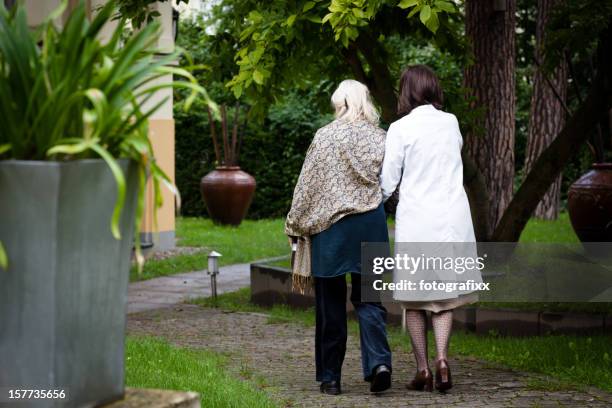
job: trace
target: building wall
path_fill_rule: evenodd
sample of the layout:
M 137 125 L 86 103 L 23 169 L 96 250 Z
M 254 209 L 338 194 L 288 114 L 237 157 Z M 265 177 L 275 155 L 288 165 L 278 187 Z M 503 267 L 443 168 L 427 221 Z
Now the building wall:
M 174 183 L 175 177 L 175 143 L 172 92 L 169 88 L 159 92 L 156 98 L 152 98 L 151 103 L 155 103 L 164 98 L 169 100 L 151 118 L 149 122 L 149 134 L 157 163 Z M 153 208 L 154 198 L 152 189 L 149 184 L 147 194 L 146 209 L 142 227 L 142 241 L 155 243 L 155 250 L 165 250 L 175 247 L 175 197 L 166 187 L 162 185 L 163 206 L 157 210 L 157 227 L 155 223 Z M 160 81 L 171 81 L 173 76 L 169 75 L 160 79 Z
M 151 105 L 157 104 L 162 99 L 167 98 L 166 102 L 151 118 L 149 122 L 149 133 L 157 163 L 174 183 L 175 179 L 175 152 L 174 145 L 175 141 L 173 111 L 173 94 L 171 89 L 165 89 L 158 92 L 156 96 L 147 103 Z M 154 200 L 152 189 L 149 184 L 147 194 L 146 209 L 142 227 L 142 241 L 153 242 L 155 250 L 163 250 L 175 248 L 175 217 L 176 209 L 174 196 L 166 187 L 162 186 L 163 205 L 157 212 L 157 226 L 153 212 Z M 170 2 L 157 4 L 161 16 L 159 17 L 162 28 L 162 32 L 157 47 L 160 54 L 166 54 L 174 52 L 174 41 L 172 29 L 172 6 Z M 157 81 L 169 82 L 173 80 L 172 75 L 168 75 Z

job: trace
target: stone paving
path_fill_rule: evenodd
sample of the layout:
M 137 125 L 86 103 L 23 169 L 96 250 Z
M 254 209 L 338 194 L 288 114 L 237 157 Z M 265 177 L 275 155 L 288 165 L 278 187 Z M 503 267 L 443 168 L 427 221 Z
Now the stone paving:
M 150 310 L 171 306 L 195 298 L 211 296 L 210 277 L 205 270 L 160 277 L 148 280 L 130 283 L 128 291 L 128 313 Z M 217 276 L 217 289 L 219 294 L 234 291 L 250 285 L 250 264 L 245 263 L 220 267 L 220 272 Z
M 416 370 L 411 354 L 394 349 L 393 388 L 380 396 L 369 394 L 367 384 L 362 381 L 358 337 L 350 336 L 343 374 L 343 394 L 337 397 L 320 394 L 314 379 L 314 328 L 293 324 L 269 324 L 266 314 L 229 312 L 192 305 L 176 305 L 169 307 L 132 314 L 128 318 L 128 332 L 132 335 L 145 335 L 160 336 L 179 346 L 210 349 L 228 355 L 229 367 L 236 375 L 264 384 L 263 388 L 284 406 L 317 407 L 425 407 L 429 406 L 446 407 L 612 407 L 612 395 L 593 389 L 582 391 L 547 391 L 528 386 L 537 377 L 491 366 L 478 361 L 464 358 L 450 360 L 455 387 L 446 394 L 408 391 L 403 386 Z

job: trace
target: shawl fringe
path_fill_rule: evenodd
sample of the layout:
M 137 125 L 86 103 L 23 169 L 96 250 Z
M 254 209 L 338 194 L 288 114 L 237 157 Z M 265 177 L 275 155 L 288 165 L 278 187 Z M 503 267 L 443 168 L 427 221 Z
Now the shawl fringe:
M 292 275 L 292 292 L 296 292 L 303 295 L 312 288 L 313 281 L 312 276 L 306 276 L 294 273 Z
M 298 292 L 303 295 L 307 289 L 311 287 L 312 283 L 311 258 L 311 244 L 310 237 L 295 237 L 296 250 L 293 253 L 291 265 L 292 273 L 292 292 Z

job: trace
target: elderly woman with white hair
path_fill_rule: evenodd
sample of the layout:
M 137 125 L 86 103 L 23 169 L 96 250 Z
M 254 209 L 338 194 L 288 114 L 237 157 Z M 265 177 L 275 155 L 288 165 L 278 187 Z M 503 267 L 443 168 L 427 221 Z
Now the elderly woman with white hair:
M 386 335 L 386 309 L 378 302 L 363 302 L 361 298 L 361 246 L 363 242 L 388 242 L 388 233 L 379 179 L 385 148 L 385 131 L 378 127 L 379 116 L 371 101 L 367 87 L 356 80 L 344 80 L 331 97 L 336 119 L 317 131 L 307 153 L 294 193 L 291 208 L 286 220 L 285 231 L 294 245 L 293 278 L 294 286 L 302 290 L 313 280 L 316 300 L 316 336 L 315 340 L 316 380 L 321 383 L 320 392 L 333 395 L 341 394 L 341 370 L 346 350 L 347 332 L 346 297 L 347 293 L 346 274 L 351 274 L 352 288 L 350 298 L 359 320 L 363 374 L 365 381 L 370 382 L 370 392 L 382 392 L 391 386 L 391 354 Z

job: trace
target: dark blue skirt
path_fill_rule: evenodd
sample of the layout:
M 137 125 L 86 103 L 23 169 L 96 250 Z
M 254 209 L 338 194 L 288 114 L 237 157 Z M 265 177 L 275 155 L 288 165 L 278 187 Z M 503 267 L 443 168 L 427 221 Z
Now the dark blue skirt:
M 361 273 L 361 242 L 388 242 L 389 238 L 384 207 L 382 203 L 378 208 L 364 213 L 345 216 L 326 230 L 311 237 L 311 260 L 312 276 L 320 278 L 333 277 L 349 273 Z

